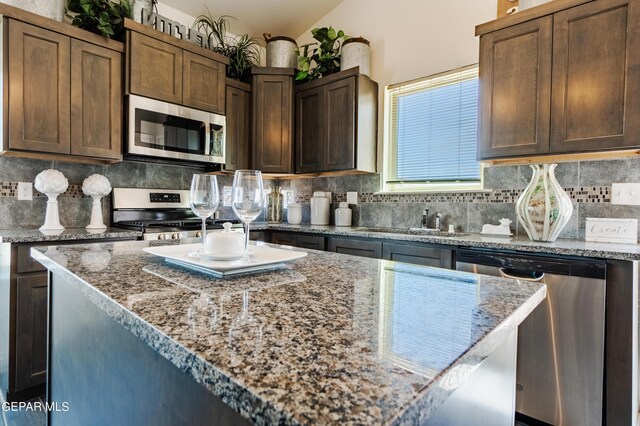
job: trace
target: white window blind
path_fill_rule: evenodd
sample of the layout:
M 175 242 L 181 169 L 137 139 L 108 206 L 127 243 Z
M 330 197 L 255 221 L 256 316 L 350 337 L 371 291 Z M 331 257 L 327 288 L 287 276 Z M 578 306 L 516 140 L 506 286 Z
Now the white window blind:
M 474 65 L 408 83 L 390 86 L 386 89 L 387 129 L 385 148 L 385 177 L 386 189 L 397 187 L 406 184 L 440 185 L 445 184 L 470 183 L 479 187 L 481 180 L 481 168 L 476 159 L 478 99 L 478 68 Z

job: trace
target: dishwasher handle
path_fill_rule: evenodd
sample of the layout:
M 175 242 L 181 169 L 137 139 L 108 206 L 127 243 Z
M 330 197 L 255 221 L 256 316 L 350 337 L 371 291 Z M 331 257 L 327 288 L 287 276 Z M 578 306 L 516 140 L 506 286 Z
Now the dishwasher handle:
M 535 282 L 542 282 L 545 276 L 544 272 L 534 271 L 520 271 L 508 268 L 499 268 L 499 272 L 501 277 L 526 281 Z

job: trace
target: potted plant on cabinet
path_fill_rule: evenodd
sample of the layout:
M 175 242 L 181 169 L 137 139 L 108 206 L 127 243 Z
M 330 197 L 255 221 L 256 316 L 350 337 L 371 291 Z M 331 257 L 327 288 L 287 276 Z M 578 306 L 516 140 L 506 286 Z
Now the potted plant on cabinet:
M 229 23 L 227 18 L 236 19 L 232 17 L 224 15 L 216 19 L 212 18 L 210 14 L 198 16 L 192 27 L 206 35 L 209 41 L 212 50 L 229 58 L 229 64 L 226 69 L 227 71 L 227 77 L 238 80 L 244 80 L 248 75 L 250 68 L 254 66 L 258 66 L 260 62 L 260 48 L 258 40 L 245 34 L 240 36 L 232 37 L 227 35 Z
M 121 0 L 117 2 L 109 0 L 68 0 L 65 13 L 73 25 L 108 38 L 115 38 L 124 30 L 124 18 L 132 18 L 132 7 L 129 0 Z
M 337 31 L 331 27 L 324 27 L 320 28 L 316 28 L 311 31 L 313 38 L 318 41 L 301 46 L 304 50 L 298 59 L 298 65 L 299 69 L 296 75 L 296 80 L 311 80 L 340 71 L 340 50 L 342 42 L 349 37 L 341 30 Z M 318 46 L 311 49 L 309 49 L 314 46 Z

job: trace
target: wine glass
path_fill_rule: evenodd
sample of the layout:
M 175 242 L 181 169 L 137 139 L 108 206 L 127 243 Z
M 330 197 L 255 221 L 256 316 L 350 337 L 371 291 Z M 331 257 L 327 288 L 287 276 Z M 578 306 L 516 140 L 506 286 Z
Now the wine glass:
M 212 215 L 218 207 L 219 203 L 219 196 L 217 180 L 216 176 L 205 174 L 194 174 L 193 176 L 190 190 L 189 203 L 192 210 L 202 221 L 202 235 L 203 251 L 206 244 L 206 219 Z
M 232 190 L 232 209 L 238 217 L 246 226 L 245 234 L 244 253 L 243 257 L 241 261 L 245 262 L 249 261 L 248 247 L 249 237 L 249 229 L 250 223 L 258 217 L 264 204 L 263 185 L 261 172 L 257 170 L 238 170 L 235 172 Z

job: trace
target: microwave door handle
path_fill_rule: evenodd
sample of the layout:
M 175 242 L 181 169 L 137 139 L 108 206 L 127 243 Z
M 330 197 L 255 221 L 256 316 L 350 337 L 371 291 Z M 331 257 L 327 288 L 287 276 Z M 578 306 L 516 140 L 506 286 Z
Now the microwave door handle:
M 212 144 L 211 137 L 211 130 L 210 126 L 211 126 L 210 122 L 206 122 L 205 125 L 205 148 L 204 155 L 206 156 L 210 156 L 211 150 L 211 142 Z

